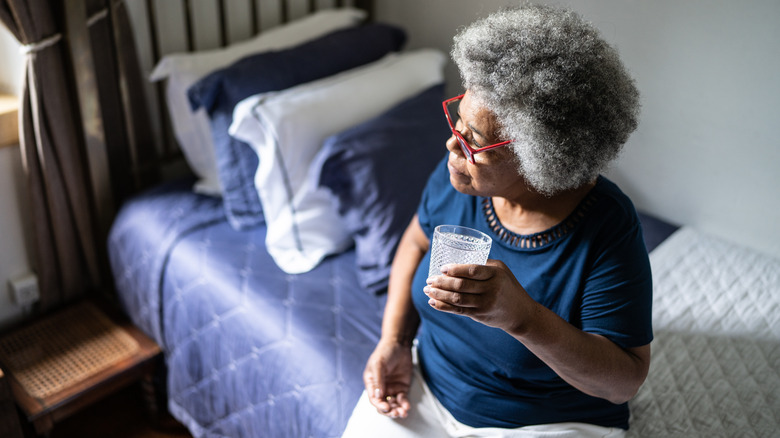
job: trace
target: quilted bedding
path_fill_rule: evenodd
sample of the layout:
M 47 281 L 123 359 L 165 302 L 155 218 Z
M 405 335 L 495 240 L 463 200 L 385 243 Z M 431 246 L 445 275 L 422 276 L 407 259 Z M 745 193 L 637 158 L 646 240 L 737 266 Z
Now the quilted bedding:
M 655 336 L 651 366 L 648 379 L 630 404 L 632 414 L 629 437 L 776 437 L 780 435 L 780 260 L 683 226 L 650 254 L 654 284 L 653 320 Z
M 383 298 L 366 293 L 357 286 L 353 250 L 331 258 L 307 274 L 287 275 L 278 269 L 264 248 L 265 227 L 239 232 L 230 227 L 218 200 L 190 192 L 191 182 L 168 185 L 144 194 L 125 204 L 112 229 L 108 245 L 120 300 L 133 321 L 164 347 L 168 372 L 169 407 L 173 415 L 185 424 L 196 437 L 339 437 L 363 388 L 361 374 L 367 358 L 378 340 Z

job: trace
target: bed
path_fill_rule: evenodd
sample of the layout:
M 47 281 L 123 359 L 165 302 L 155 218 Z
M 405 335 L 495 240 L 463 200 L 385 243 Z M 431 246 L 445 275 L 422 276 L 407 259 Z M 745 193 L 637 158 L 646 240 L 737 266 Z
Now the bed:
M 414 212 L 427 175 L 444 155 L 440 146 L 450 134 L 441 112 L 445 55 L 433 49 L 407 50 L 405 30 L 368 19 L 365 1 L 358 8 L 330 7 L 300 15 L 247 41 L 200 53 L 172 54 L 155 61 L 149 76 L 160 85 L 163 116 L 170 118 L 171 141 L 181 150 L 188 172 L 156 183 L 124 199 L 109 231 L 108 250 L 118 303 L 135 324 L 156 341 L 165 351 L 167 407 L 197 437 L 339 437 L 363 388 L 361 372 L 378 338 L 390 260 L 400 235 Z M 655 283 L 653 364 L 647 382 L 633 401 L 630 436 L 773 436 L 780 423 L 779 262 L 720 239 L 640 213 Z

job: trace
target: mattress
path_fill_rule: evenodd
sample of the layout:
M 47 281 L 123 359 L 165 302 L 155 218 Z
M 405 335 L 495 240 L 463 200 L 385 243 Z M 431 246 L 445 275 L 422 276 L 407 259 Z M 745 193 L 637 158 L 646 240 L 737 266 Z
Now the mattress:
M 652 345 L 653 355 L 648 378 L 630 405 L 632 414 L 628 437 L 777 437 L 780 433 L 780 260 L 739 245 L 684 226 L 662 243 L 650 254 L 654 285 L 653 319 L 655 339 Z

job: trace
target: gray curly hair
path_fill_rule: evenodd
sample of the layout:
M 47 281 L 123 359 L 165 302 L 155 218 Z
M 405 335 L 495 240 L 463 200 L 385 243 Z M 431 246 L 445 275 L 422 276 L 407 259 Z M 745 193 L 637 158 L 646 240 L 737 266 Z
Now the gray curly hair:
M 495 114 L 499 125 L 499 136 L 514 141 L 511 145 L 518 160 L 518 170 L 531 186 L 541 193 L 549 196 L 590 182 L 615 159 L 631 133 L 636 129 L 639 110 L 639 94 L 632 79 L 620 61 L 617 51 L 601 38 L 597 29 L 572 11 L 548 6 L 525 4 L 502 9 L 462 29 L 455 37 L 451 55 L 460 71 L 464 87 L 470 91 L 472 98 Z

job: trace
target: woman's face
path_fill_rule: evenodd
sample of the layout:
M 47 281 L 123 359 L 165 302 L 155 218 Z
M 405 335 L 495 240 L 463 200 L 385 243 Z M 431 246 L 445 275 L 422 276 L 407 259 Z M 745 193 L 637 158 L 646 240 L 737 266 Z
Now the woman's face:
M 510 198 L 525 187 L 525 183 L 522 177 L 518 174 L 516 160 L 510 147 L 501 147 L 483 152 L 474 155 L 475 164 L 471 164 L 464 155 L 454 134 L 446 141 L 446 146 L 449 151 L 448 167 L 450 174 L 450 181 L 455 189 L 465 194 L 488 197 L 497 196 Z M 459 116 L 458 121 L 455 127 L 472 147 L 477 148 L 493 144 L 501 141 L 496 135 L 498 126 L 495 115 L 487 109 L 478 105 L 471 97 L 471 93 L 467 91 L 460 103 L 458 112 Z

